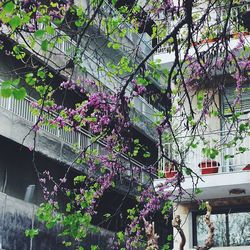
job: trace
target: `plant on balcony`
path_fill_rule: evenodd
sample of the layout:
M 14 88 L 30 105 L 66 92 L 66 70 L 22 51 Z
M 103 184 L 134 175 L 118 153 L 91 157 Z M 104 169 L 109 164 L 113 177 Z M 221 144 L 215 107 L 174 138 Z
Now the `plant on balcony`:
M 200 169 L 201 167 L 201 173 L 204 174 L 211 174 L 218 173 L 218 168 L 220 165 L 216 160 L 212 160 L 208 159 L 209 160 L 204 160 L 200 163 L 198 165 Z
M 210 43 L 218 41 L 218 36 L 215 28 L 213 27 L 209 27 L 211 28 L 206 28 L 202 34 L 201 37 L 202 38 L 200 42 L 201 44 Z
M 145 237 L 142 218 L 150 219 L 159 212 L 167 219 L 172 212 L 172 200 L 181 201 L 185 190 L 182 186 L 182 173 L 188 172 L 191 177 L 197 176 L 186 163 L 184 157 L 191 153 L 213 122 L 209 118 L 222 119 L 240 132 L 235 134 L 236 142 L 250 134 L 249 121 L 243 130 L 239 125 L 241 118 L 236 105 L 240 103 L 250 66 L 247 42 L 243 38 L 233 50 L 228 43 L 227 20 L 221 20 L 221 26 L 213 29 L 207 24 L 211 21 L 210 14 L 214 9 L 214 1 L 207 1 L 207 7 L 191 0 L 181 1 L 146 1 L 147 20 L 138 20 L 141 10 L 140 2 L 129 6 L 119 0 L 108 1 L 119 7 L 119 12 L 115 13 L 105 0 L 86 1 L 78 7 L 79 1 L 27 1 L 1 0 L 0 5 L 0 38 L 1 64 L 6 60 L 6 65 L 1 65 L 1 73 L 4 79 L 0 91 L 2 108 L 21 116 L 17 104 L 23 109 L 30 106 L 25 102 L 16 102 L 25 98 L 26 90 L 39 99 L 31 103 L 33 117 L 27 111 L 23 116 L 1 126 L 13 129 L 15 124 L 29 123 L 30 130 L 24 138 L 23 145 L 33 151 L 31 162 L 45 200 L 38 213 L 39 218 L 49 228 L 64 225 L 59 235 L 66 236 L 68 241 L 62 243 L 67 247 L 78 250 L 84 250 L 87 235 L 92 229 L 92 219 L 98 218 L 98 225 L 116 225 L 119 218 L 123 218 L 122 232 L 117 233 L 116 249 L 136 249 L 145 249 L 142 242 Z M 163 143 L 173 140 L 177 156 L 182 159 L 177 164 L 166 164 L 166 177 L 172 179 L 165 182 L 160 188 L 162 192 L 158 192 L 152 185 L 159 160 L 171 157 L 164 152 Z M 53 151 L 58 152 L 54 157 L 62 167 L 56 169 L 52 163 L 48 166 L 49 171 L 41 172 L 36 155 L 43 146 L 46 152 Z M 203 174 L 218 172 L 219 163 L 214 160 L 219 153 L 214 149 L 210 149 L 205 154 L 205 160 L 198 164 Z M 160 94 L 157 102 L 164 110 L 151 112 L 144 103 L 142 96 L 145 91 L 150 91 L 156 88 Z M 219 105 L 220 94 L 229 102 L 226 97 L 227 85 L 234 81 L 235 100 L 229 103 L 230 111 L 232 117 L 228 117 Z M 112 214 L 102 215 L 102 197 L 117 188 L 119 195 L 120 205 L 111 200 L 108 209 Z M 47 131 L 52 138 L 61 139 L 60 146 L 46 147 L 44 137 Z M 169 51 L 174 55 L 154 57 L 154 55 L 165 43 L 170 45 Z M 191 51 L 192 44 L 202 44 L 201 38 L 204 43 L 213 42 L 211 49 Z M 8 131 L 9 139 L 14 140 L 14 134 L 20 140 L 22 130 L 18 126 L 16 131 Z M 152 37 L 152 44 L 147 44 L 138 32 L 147 33 Z M 204 94 L 199 101 L 201 105 L 196 105 L 195 95 L 202 87 Z M 169 184 L 181 191 L 176 195 L 165 191 Z M 194 19 L 192 15 L 196 8 L 205 12 Z M 125 195 L 121 178 L 129 179 Z M 149 177 L 148 182 L 137 178 L 142 172 Z M 163 31 L 162 39 L 155 44 L 155 36 Z M 156 122 L 144 121 L 149 116 L 155 117 Z M 62 194 L 65 199 L 66 204 L 57 201 Z M 229 6 L 222 6 L 227 8 L 228 18 L 231 18 Z M 3 98 L 16 98 L 14 103 Z M 72 145 L 75 156 L 67 148 Z M 1 113 L 1 123 L 7 121 Z M 37 231 L 30 231 L 29 235 L 33 237 Z M 138 108 L 132 109 L 139 98 Z M 191 138 L 199 134 L 199 140 Z M 167 241 L 164 249 L 170 249 Z M 163 20 L 158 20 L 158 16 L 164 16 Z M 170 30 L 165 28 L 171 22 Z M 97 151 L 95 144 L 101 145 Z M 174 170 L 177 165 L 179 174 Z M 89 6 L 85 6 L 85 2 L 89 2 Z M 95 245 L 90 249 L 98 249 Z M 149 150 L 152 155 L 145 153 Z M 219 41 L 216 34 L 220 34 Z M 85 136 L 78 136 L 80 132 Z M 234 147 L 236 143 L 229 145 Z
M 250 32 L 248 31 L 244 31 L 240 32 L 233 32 L 232 37 L 236 39 L 241 37 L 242 36 L 246 36 L 250 34 Z
M 198 164 L 198 167 L 201 168 L 201 173 L 204 174 L 209 174 L 218 173 L 218 167 L 221 165 L 214 159 L 218 156 L 219 152 L 216 148 L 212 147 L 206 147 L 202 149 L 203 154 L 207 157 L 207 158 L 203 160 L 203 161 Z
M 176 176 L 177 172 L 173 163 L 168 162 L 167 164 L 166 162 L 165 169 L 165 177 L 168 178 L 172 178 Z
M 246 171 L 250 171 L 250 164 L 249 164 L 245 166 L 242 170 Z

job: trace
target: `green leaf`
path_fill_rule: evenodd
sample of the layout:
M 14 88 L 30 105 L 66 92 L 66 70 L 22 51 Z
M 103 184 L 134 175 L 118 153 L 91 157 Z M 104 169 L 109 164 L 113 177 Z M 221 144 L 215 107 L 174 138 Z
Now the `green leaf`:
M 28 85 L 33 86 L 35 84 L 36 80 L 37 79 L 33 77 L 33 73 L 29 73 L 25 75 L 25 81 Z
M 196 188 L 195 190 L 195 194 L 198 195 L 202 193 L 202 190 L 200 188 Z
M 20 100 L 24 99 L 26 95 L 26 89 L 23 87 L 19 88 L 21 89 L 13 89 L 13 95 L 15 99 Z
M 121 232 L 117 232 L 117 236 L 119 241 L 124 241 L 125 237 L 123 232 L 119 231 Z
M 21 23 L 21 18 L 19 16 L 15 16 L 9 21 L 10 27 L 11 25 L 12 30 L 14 30 L 18 27 L 19 27 Z
M 3 8 L 6 13 L 12 13 L 14 10 L 15 6 L 13 2 L 11 1 L 10 1 L 6 3 Z
M 41 44 L 41 48 L 43 51 L 47 51 L 48 49 L 49 43 L 47 39 L 46 39 L 44 40 L 43 40 Z
M 246 152 L 248 149 L 249 148 L 243 147 L 239 147 L 239 152 L 242 153 Z
M 87 176 L 80 175 L 82 176 L 78 176 L 74 178 L 74 183 L 81 183 L 85 181 L 86 177 Z
M 109 42 L 107 45 L 108 48 L 111 48 L 113 44 L 112 42 Z
M 114 44 L 113 45 L 113 49 L 115 49 L 116 50 L 120 48 L 120 44 L 116 43 Z
M 109 213 L 107 213 L 103 215 L 105 218 L 108 218 L 112 215 Z
M 49 26 L 46 27 L 46 32 L 51 35 L 53 35 L 55 31 L 55 29 L 53 27 Z
M 11 96 L 12 94 L 12 89 L 10 88 L 2 88 L 1 91 L 1 96 L 5 98 L 7 98 Z
M 42 38 L 46 32 L 45 30 L 38 30 L 34 33 L 35 37 L 40 38 Z
M 148 158 L 152 155 L 148 152 L 145 152 L 143 155 L 144 158 Z
M 46 75 L 45 70 L 42 68 L 40 68 L 37 73 L 37 77 L 38 75 L 41 79 L 45 79 Z
M 38 236 L 39 230 L 37 229 L 29 229 L 25 230 L 25 233 L 26 237 L 30 237 L 32 240 L 37 234 Z
M 188 168 L 186 168 L 185 171 L 187 175 L 191 175 L 192 173 L 192 169 Z
M 67 241 L 69 242 L 64 241 L 62 242 L 66 247 L 70 247 L 72 244 L 72 242 Z
M 172 241 L 173 239 L 173 235 L 171 234 L 167 236 L 167 241 Z
M 199 206 L 199 210 L 205 210 L 206 208 L 206 202 L 202 202 Z
M 14 80 L 10 83 L 14 86 L 18 86 L 20 82 L 20 78 L 18 78 Z
M 227 159 L 234 158 L 234 155 L 224 155 L 224 159 L 227 160 Z
M 66 212 L 70 212 L 72 208 L 70 203 L 67 203 L 66 208 Z
M 12 80 L 8 80 L 1 83 L 2 88 L 6 88 L 10 87 L 12 82 L 10 81 Z

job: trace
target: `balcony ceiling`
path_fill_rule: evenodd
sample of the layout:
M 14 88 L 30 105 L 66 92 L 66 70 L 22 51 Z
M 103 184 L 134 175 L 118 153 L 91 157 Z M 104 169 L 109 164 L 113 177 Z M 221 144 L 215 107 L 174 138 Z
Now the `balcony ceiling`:
M 250 171 L 244 171 L 240 172 L 235 172 L 223 173 L 207 175 L 202 175 L 201 177 L 202 179 L 198 181 L 197 187 L 201 189 L 202 193 L 198 195 L 198 198 L 204 200 L 208 200 L 212 199 L 240 197 L 246 196 L 250 196 Z M 182 183 L 182 187 L 189 193 L 191 194 L 193 190 L 193 185 L 192 178 L 186 177 L 185 181 Z M 165 182 L 165 179 L 158 179 L 154 181 L 154 185 L 157 190 L 157 187 Z M 246 192 L 239 194 L 231 194 L 229 191 L 233 189 L 242 189 Z M 191 198 L 186 195 L 183 198 L 183 203 L 191 201 Z M 165 191 L 170 191 L 169 189 Z

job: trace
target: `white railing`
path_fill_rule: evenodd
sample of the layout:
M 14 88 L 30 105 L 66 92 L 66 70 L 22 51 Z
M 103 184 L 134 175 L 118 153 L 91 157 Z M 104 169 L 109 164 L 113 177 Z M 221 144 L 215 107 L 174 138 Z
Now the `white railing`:
M 82 129 L 75 131 L 65 131 L 57 127 L 53 128 L 47 125 L 42 125 L 41 128 L 43 130 L 63 141 L 67 144 L 71 146 L 76 145 L 79 149 L 83 149 L 91 144 L 91 134 L 87 131 Z M 31 127 L 37 122 L 38 116 L 33 115 L 31 111 L 32 107 L 31 103 L 36 101 L 32 97 L 27 97 L 23 100 L 17 100 L 12 97 L 4 98 L 0 97 L 0 107 L 11 112 L 20 117 L 31 123 Z M 136 176 L 138 176 L 137 180 L 142 183 L 146 183 L 149 177 L 149 173 L 146 171 L 146 167 L 137 161 L 133 159 L 128 158 L 125 154 L 119 154 L 124 166 L 128 168 L 127 175 L 130 176 L 131 174 L 130 169 L 135 168 L 139 170 Z M 105 143 L 101 141 L 92 144 L 90 149 L 96 149 L 100 152 L 105 150 Z
M 140 47 L 143 54 L 147 54 L 152 50 L 152 46 L 149 46 L 148 42 L 152 43 L 151 42 L 151 37 L 146 33 L 140 34 L 137 32 L 129 32 L 134 29 L 132 25 L 133 24 L 128 23 L 124 18 L 120 26 L 118 27 L 121 31 L 124 28 L 128 31 L 126 35 L 126 39 L 127 38 L 133 43 L 135 43 L 135 45 Z M 109 16 L 113 13 L 116 15 L 119 14 L 118 10 L 113 6 L 106 0 L 104 0 L 104 2 L 102 6 L 101 5 L 101 10 L 104 15 Z M 148 39 L 148 41 L 144 38 L 147 37 Z M 135 39 L 132 38 L 136 37 L 136 42 Z
M 218 173 L 233 172 L 238 172 L 243 170 L 249 165 L 249 171 L 250 169 L 250 136 L 246 136 L 242 141 L 239 141 L 235 144 L 230 146 L 228 145 L 233 139 L 235 135 L 235 132 L 219 131 L 210 134 L 206 134 L 195 139 L 193 143 L 198 143 L 195 148 L 190 147 L 190 148 L 184 151 L 184 146 L 188 144 L 189 137 L 179 139 L 179 150 L 176 149 L 176 147 L 169 143 L 165 145 L 164 149 L 165 151 L 165 155 L 170 159 L 175 161 L 180 164 L 182 164 L 191 169 L 198 174 L 201 174 L 202 170 L 200 169 L 207 169 L 211 167 L 218 167 Z M 159 172 L 164 174 L 167 167 L 174 165 L 165 159 L 162 159 L 159 165 Z M 209 158 L 204 152 L 204 148 L 208 148 L 212 150 L 218 150 L 218 152 L 213 159 Z M 241 153 L 240 154 L 240 150 L 244 151 L 246 152 Z M 179 151 L 182 152 L 180 155 Z
M 208 34 L 212 35 L 214 39 L 210 39 L 206 36 L 205 31 L 200 32 L 200 37 L 196 39 L 197 41 L 197 45 L 201 45 L 205 44 L 212 43 L 216 40 L 216 36 L 221 32 L 224 27 L 223 26 L 228 15 L 228 8 L 225 8 L 225 6 L 216 6 L 212 8 L 207 18 L 209 21 L 209 25 L 207 26 L 207 30 Z M 241 25 L 240 15 L 243 11 L 247 11 L 249 3 L 245 2 L 234 6 L 231 8 L 230 17 L 228 21 L 227 28 L 227 33 L 231 38 L 238 37 L 238 33 L 241 32 Z M 173 45 L 166 43 L 159 48 L 158 47 L 156 54 L 174 53 Z M 166 22 L 167 29 L 170 31 L 174 28 L 177 23 L 175 19 L 173 22 L 170 18 L 168 21 L 160 18 L 159 21 L 162 22 Z M 195 9 L 193 14 L 200 14 Z M 158 38 L 159 43 L 163 38 Z M 249 32 L 242 32 L 244 34 L 249 34 Z M 185 33 L 187 31 L 184 27 Z M 219 28 L 221 24 L 222 28 Z
M 138 97 L 134 97 L 134 99 L 132 101 L 134 107 L 138 112 L 142 114 L 151 121 L 154 122 L 156 122 L 158 118 L 157 117 L 156 113 L 159 112 L 159 111 L 150 104 L 143 98 L 140 96 L 136 96 Z
M 105 65 L 96 59 L 92 56 L 85 50 L 83 56 L 85 57 L 81 66 L 86 68 L 86 70 L 90 73 L 97 74 L 99 75 L 93 76 L 102 81 L 102 83 L 112 91 L 116 91 L 116 89 L 122 86 L 121 80 L 117 77 L 113 75 L 112 77 L 113 81 L 111 84 L 110 78 L 107 77 L 105 72 L 99 72 L 98 74 L 99 68 L 101 68 L 105 69 L 106 67 Z M 155 114 L 159 111 L 146 101 L 143 97 L 139 96 L 135 97 L 134 104 L 134 108 L 141 113 L 147 118 L 151 121 L 153 122 L 157 121 L 157 117 Z M 62 36 L 67 39 L 62 39 L 61 43 L 55 43 L 55 48 L 61 51 L 62 53 L 70 58 L 74 56 L 75 50 L 77 46 L 76 42 L 68 37 L 67 35 L 62 32 L 57 31 L 58 35 L 55 37 L 59 37 Z M 129 93 L 130 92 L 132 91 L 129 85 L 127 89 Z M 48 35 L 52 40 L 53 36 L 49 35 Z M 43 28 L 42 26 L 38 28 Z

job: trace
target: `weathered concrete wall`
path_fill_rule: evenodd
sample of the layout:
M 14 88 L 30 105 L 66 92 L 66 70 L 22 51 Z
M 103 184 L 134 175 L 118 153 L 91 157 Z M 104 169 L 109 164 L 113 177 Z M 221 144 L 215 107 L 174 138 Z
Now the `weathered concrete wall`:
M 76 79 L 94 79 L 103 83 L 106 92 L 107 91 L 121 85 L 121 80 L 117 78 L 112 77 L 108 77 L 107 74 L 99 69 L 100 66 L 97 59 L 90 59 L 90 56 L 82 55 L 85 56 L 84 61 L 84 65 L 81 65 L 86 68 L 87 72 L 83 72 L 77 67 L 75 68 L 73 78 Z M 22 63 L 14 59 L 14 57 L 8 56 L 0 50 L 0 80 L 8 80 L 12 78 L 14 79 L 18 76 L 15 74 L 23 74 L 22 70 L 16 70 L 24 67 Z M 153 129 L 149 126 L 153 123 L 144 116 L 146 115 L 139 114 L 141 117 L 140 124 L 133 124 L 145 135 L 151 138 L 153 141 L 155 137 Z M 39 98 L 38 97 L 37 93 L 30 87 L 21 80 L 21 85 L 25 85 L 25 88 L 27 88 L 30 95 L 35 98 Z M 59 57 L 58 55 L 51 61 L 65 65 L 65 60 L 63 55 L 62 58 L 56 58 Z M 105 59 L 111 60 L 109 59 L 111 58 L 116 58 L 117 50 L 112 53 L 109 50 Z M 65 73 L 60 76 L 67 78 L 70 74 L 70 72 Z M 131 115 L 134 116 L 138 112 L 134 110 L 131 110 Z M 86 90 L 91 92 L 95 91 L 87 86 Z M 58 79 L 56 79 L 54 83 L 58 84 Z M 71 99 L 76 99 L 77 95 Z M 6 43 L 6 45 L 11 42 Z M 11 45 L 9 49 L 11 50 Z M 109 58 L 107 56 L 111 56 Z M 53 67 L 58 68 L 59 67 Z M 37 59 L 41 63 L 41 62 Z
M 63 246 L 61 242 L 62 242 L 62 238 L 57 236 L 56 230 L 48 230 L 39 222 L 35 219 L 35 214 L 37 207 L 34 205 L 12 197 L 2 193 L 0 193 L 0 249 L 9 250 L 57 250 L 70 249 Z M 101 229 L 101 231 L 97 233 L 90 233 L 86 238 L 82 245 L 86 249 L 90 249 L 90 245 L 97 245 L 101 247 L 99 248 L 105 250 L 111 249 L 112 237 L 115 235 L 107 230 Z M 40 232 L 33 240 L 25 236 L 25 230 L 32 228 L 32 224 L 34 228 L 39 228 Z

